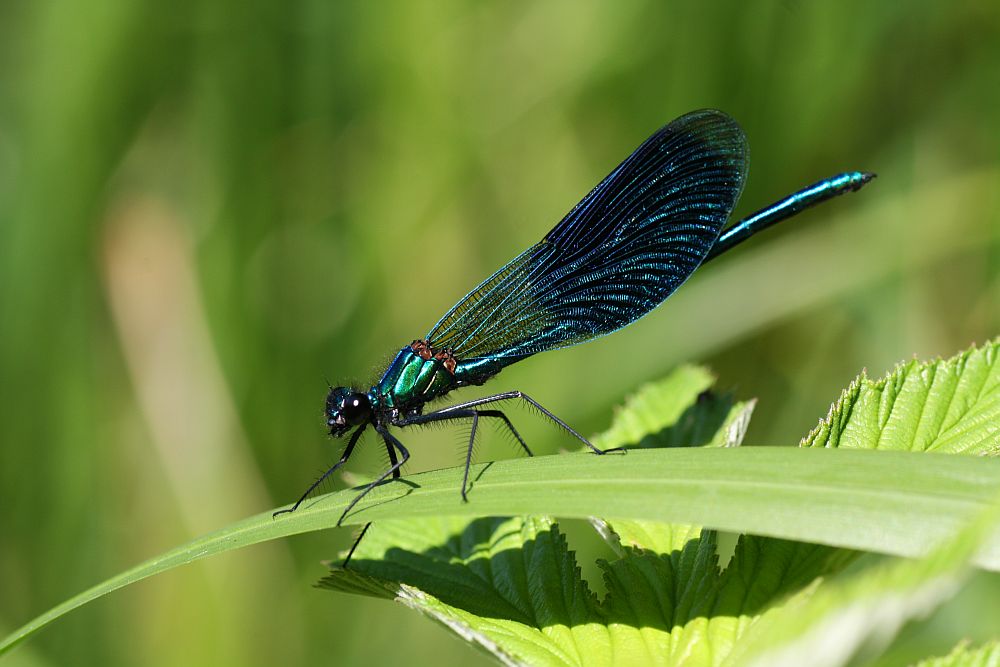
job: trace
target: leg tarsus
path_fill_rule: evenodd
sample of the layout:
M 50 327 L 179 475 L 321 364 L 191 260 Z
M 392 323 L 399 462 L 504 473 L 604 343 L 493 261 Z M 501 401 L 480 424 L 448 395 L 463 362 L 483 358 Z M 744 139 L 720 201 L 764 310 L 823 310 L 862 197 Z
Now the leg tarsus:
M 400 441 L 390 434 L 386 428 L 381 426 L 376 426 L 376 429 L 383 439 L 387 447 L 395 447 L 400 453 L 402 458 L 381 474 L 374 480 L 365 486 L 352 500 L 343 511 L 336 525 L 340 526 L 343 520 L 362 498 L 366 495 L 374 488 L 391 476 L 395 478 L 398 476 L 398 470 L 410 459 L 410 454 Z
M 314 482 L 309 487 L 296 502 L 292 507 L 277 511 L 272 514 L 272 518 L 287 513 L 291 513 L 297 510 L 300 505 L 312 494 L 315 489 L 333 473 L 347 462 L 366 427 L 361 425 L 351 436 L 340 460 L 330 468 Z
M 367 522 L 356 537 L 347 555 L 342 564 L 343 569 L 347 569 L 348 564 L 360 543 L 371 526 L 373 522 Z M 398 479 L 400 476 L 399 466 L 397 466 L 397 457 L 395 449 L 385 440 L 386 449 L 390 463 L 393 479 Z
M 372 524 L 372 522 L 367 522 L 362 529 L 353 543 L 348 553 L 343 562 L 341 567 L 346 570 L 351 559 L 361 541 Z

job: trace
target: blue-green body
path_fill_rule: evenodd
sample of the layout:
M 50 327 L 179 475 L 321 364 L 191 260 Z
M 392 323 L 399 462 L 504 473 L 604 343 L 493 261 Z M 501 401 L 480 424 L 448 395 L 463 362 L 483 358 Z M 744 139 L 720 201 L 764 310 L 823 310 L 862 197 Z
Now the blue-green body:
M 723 232 L 706 257 L 707 261 L 721 254 L 754 234 L 797 214 L 805 209 L 844 193 L 859 190 L 875 176 L 869 172 L 853 171 L 839 174 L 819 181 L 790 195 L 779 201 L 743 219 Z
M 424 359 L 409 346 L 405 346 L 396 356 L 380 380 L 370 391 L 373 406 L 407 412 L 459 386 L 455 376 L 448 372 L 441 361 L 433 358 Z
M 480 385 L 502 369 L 502 363 L 492 359 L 479 359 L 456 361 L 453 370 L 449 370 L 445 360 L 418 353 L 411 344 L 399 351 L 377 384 L 370 389 L 369 397 L 376 408 L 395 411 L 403 415 L 419 411 L 424 404 L 441 397 L 452 390 L 466 385 Z

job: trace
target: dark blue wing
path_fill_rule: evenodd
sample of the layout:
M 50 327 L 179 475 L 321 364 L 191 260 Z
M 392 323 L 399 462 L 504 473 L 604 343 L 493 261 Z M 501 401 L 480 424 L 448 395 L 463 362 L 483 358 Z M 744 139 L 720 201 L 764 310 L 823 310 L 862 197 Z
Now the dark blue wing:
M 426 337 L 434 349 L 451 348 L 459 360 L 492 358 L 502 366 L 537 352 L 577 344 L 617 330 L 643 316 L 667 298 L 702 263 L 739 198 L 747 169 L 746 137 L 735 121 L 721 111 L 703 110 L 686 114 L 657 131 L 602 181 L 537 244 L 525 251 L 465 296 L 435 326 Z

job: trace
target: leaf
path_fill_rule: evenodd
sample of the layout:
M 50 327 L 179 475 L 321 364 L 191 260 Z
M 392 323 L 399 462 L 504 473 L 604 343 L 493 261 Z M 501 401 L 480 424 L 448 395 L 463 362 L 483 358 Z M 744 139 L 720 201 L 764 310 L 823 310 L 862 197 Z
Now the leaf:
M 627 399 L 624 406 L 616 411 L 611 427 L 595 439 L 602 448 L 637 447 L 661 447 L 684 446 L 684 442 L 699 442 L 704 446 L 736 447 L 741 443 L 755 405 L 754 401 L 736 403 L 730 395 L 719 395 L 709 389 L 714 379 L 705 369 L 684 365 L 659 382 L 646 385 Z M 591 523 L 608 544 L 620 555 L 623 546 L 648 549 L 663 553 L 683 548 L 687 541 L 700 535 L 701 527 L 627 519 L 607 520 L 592 516 Z
M 547 518 L 482 518 L 470 522 L 453 519 L 427 519 L 419 522 L 420 531 L 413 531 L 415 521 L 381 521 L 358 546 L 350 570 L 336 568 L 318 584 L 322 587 L 347 592 L 377 591 L 380 597 L 392 597 L 441 623 L 510 664 L 581 664 L 586 661 L 607 662 L 611 655 L 610 640 L 598 614 L 596 598 L 579 576 L 579 569 L 558 528 Z
M 690 620 L 700 626 L 706 624 L 718 571 L 714 540 L 693 540 L 672 560 L 639 553 L 606 567 L 607 601 L 600 605 L 581 577 L 574 558 L 557 528 L 547 519 L 477 519 L 462 527 L 451 520 L 384 522 L 373 528 L 373 539 L 361 541 L 349 571 L 335 566 L 319 586 L 347 592 L 377 591 L 380 597 L 391 597 L 436 620 L 510 664 L 581 665 L 622 664 L 674 664 L 670 655 L 690 652 L 692 648 L 709 651 L 707 643 L 698 648 L 699 632 L 685 634 L 690 643 L 671 640 L 671 629 Z M 651 582 L 657 582 L 656 591 L 670 591 L 661 599 L 652 594 Z M 441 531 L 412 529 L 439 526 Z M 663 610 L 678 610 L 666 617 Z
M 664 379 L 644 386 L 626 400 L 624 406 L 616 408 L 610 428 L 593 439 L 594 444 L 603 449 L 620 447 L 637 448 L 694 447 L 699 446 L 736 446 L 741 441 L 754 406 L 754 401 L 736 403 L 730 394 L 719 395 L 710 390 L 715 380 L 714 376 L 702 367 L 686 365 L 676 369 Z
M 699 537 L 691 540 L 682 548 L 667 555 L 627 548 L 622 557 L 612 562 L 599 561 L 608 593 L 602 606 L 611 632 L 616 636 L 616 646 L 631 647 L 631 660 L 617 660 L 617 664 L 656 664 L 660 665 L 711 664 L 711 656 L 716 649 L 715 640 L 720 624 L 731 625 L 733 619 L 713 617 L 712 611 L 718 595 L 720 574 L 714 531 L 707 531 Z
M 719 568 L 714 533 L 689 524 L 673 524 L 653 521 L 591 519 L 595 526 L 622 557 L 612 562 L 601 561 L 608 595 L 600 605 L 616 648 L 615 661 L 620 664 L 719 664 L 738 644 L 743 634 L 763 617 L 782 610 L 775 602 L 787 597 L 794 606 L 806 603 L 817 589 L 818 578 L 841 572 L 859 552 L 816 544 L 749 535 L 741 536 L 730 564 L 724 571 Z M 734 406 L 731 397 L 719 397 L 709 391 L 713 379 L 706 371 L 686 366 L 659 383 L 641 388 L 616 414 L 611 428 L 595 440 L 602 447 L 675 447 L 690 444 L 739 446 L 753 404 Z M 466 619 L 468 630 L 479 629 L 487 637 L 482 646 L 511 647 L 504 636 L 494 636 L 490 628 L 482 628 L 475 619 Z M 512 648 L 513 654 L 534 664 L 587 664 L 579 661 L 552 660 Z M 542 631 L 527 622 L 514 623 L 521 644 L 534 645 L 531 638 Z M 408 523 L 409 531 L 421 532 L 417 521 Z M 447 591 L 447 585 L 424 589 L 436 592 Z M 346 573 L 335 569 L 328 582 Z M 602 653 L 594 647 L 584 653 L 589 656 Z M 381 576 L 393 576 L 390 563 Z
M 999 452 L 996 420 L 1000 413 L 1000 370 L 996 362 L 999 343 L 995 341 L 980 348 L 973 348 L 950 359 L 923 363 L 913 361 L 899 366 L 881 380 L 872 382 L 863 372 L 832 407 L 827 417 L 799 445 L 803 447 L 821 447 L 994 455 Z M 839 571 L 852 561 L 857 552 L 799 543 L 799 552 L 787 565 L 787 572 L 798 571 L 808 577 L 817 572 L 817 560 L 826 564 L 831 572 Z M 761 544 L 772 542 L 770 538 L 744 536 L 744 540 Z M 895 633 L 895 628 L 883 628 L 885 642 Z M 799 658 L 808 656 L 808 652 L 801 652 Z
M 885 561 L 846 581 L 829 582 L 809 596 L 796 598 L 767 614 L 752 627 L 725 664 L 747 667 L 796 667 L 805 663 L 815 667 L 840 667 L 864 649 L 873 653 L 880 651 L 908 620 L 925 616 L 954 595 L 968 578 L 970 559 L 996 529 L 1000 506 L 994 504 L 953 539 L 949 540 L 926 558 L 915 561 L 900 560 Z
M 619 635 L 632 631 L 631 643 L 650 647 L 642 662 L 661 664 L 715 664 L 725 656 L 753 617 L 779 597 L 821 575 L 836 572 L 852 560 L 855 552 L 770 538 L 742 536 L 729 566 L 724 572 L 719 568 L 715 532 L 690 525 L 634 520 L 595 520 L 591 522 L 622 558 L 611 563 L 600 561 L 609 593 L 605 605 L 610 618 L 628 618 L 629 622 L 616 628 Z M 706 371 L 685 366 L 658 383 L 641 388 L 615 416 L 614 423 L 601 440 L 603 446 L 618 447 L 630 441 L 663 446 L 740 446 L 755 402 L 734 403 L 730 396 L 720 397 L 709 390 L 712 378 Z M 636 597 L 650 598 L 646 605 L 636 604 Z M 789 556 L 809 554 L 798 558 L 798 568 Z M 691 437 L 704 432 L 709 437 Z
M 636 594 L 654 594 L 659 598 L 653 608 L 670 615 L 658 639 L 660 651 L 646 661 L 667 664 L 716 664 L 725 656 L 754 617 L 778 599 L 811 583 L 816 577 L 837 572 L 853 560 L 857 552 L 811 544 L 754 536 L 741 536 L 734 555 L 724 573 L 718 566 L 715 533 L 696 526 L 645 521 L 592 519 L 594 525 L 622 558 L 612 563 L 601 562 L 609 594 L 606 605 L 610 608 L 623 603 L 633 609 Z M 655 434 L 642 434 L 641 427 L 678 430 L 667 418 L 651 419 L 629 414 L 632 410 L 672 416 L 682 423 L 704 423 L 720 412 L 712 403 L 723 402 L 705 388 L 697 396 L 687 395 L 690 404 L 682 414 L 664 409 L 669 397 L 683 395 L 676 385 L 681 373 L 675 373 L 663 382 L 641 389 L 637 396 L 629 399 L 615 421 L 642 425 L 625 436 L 646 441 L 658 439 Z M 755 403 L 751 401 L 733 406 L 731 397 L 726 397 L 724 420 L 713 422 L 717 432 L 708 443 L 731 447 L 741 445 Z M 633 627 L 649 627 L 651 619 L 634 617 Z M 642 631 L 648 644 L 650 630 Z M 606 446 L 621 446 L 612 439 Z
M 380 520 L 442 516 L 550 515 L 577 519 L 600 515 L 712 526 L 729 531 L 754 533 L 901 555 L 918 555 L 989 503 L 994 488 L 1000 488 L 1000 461 L 960 457 L 936 457 L 931 464 L 921 455 L 894 452 L 880 453 L 818 449 L 744 448 L 706 448 L 633 451 L 624 456 L 596 456 L 580 453 L 493 462 L 472 467 L 475 481 L 468 504 L 460 501 L 461 467 L 423 473 L 374 489 L 345 520 L 345 526 Z M 198 559 L 275 538 L 334 527 L 343 508 L 352 500 L 357 491 L 345 490 L 318 498 L 293 514 L 272 521 L 269 511 L 236 523 L 161 554 L 70 599 L 27 624 L 0 642 L 0 653 L 67 612 L 120 587 Z M 1000 570 L 1000 543 L 998 539 L 978 557 L 980 565 Z
M 470 503 L 459 501 L 461 468 L 423 473 L 379 487 L 366 497 L 344 523 L 348 525 L 387 519 L 419 519 L 446 516 L 548 515 L 580 518 L 599 516 L 699 526 L 902 555 L 917 555 L 951 532 L 991 501 L 992 489 L 1000 487 L 998 462 L 962 457 L 936 457 L 933 462 L 912 453 L 839 451 L 819 446 L 803 448 L 682 448 L 632 451 L 626 456 L 566 455 L 496 462 L 473 466 Z M 144 578 L 208 556 L 267 540 L 332 527 L 356 492 L 347 490 L 319 498 L 290 516 L 275 521 L 265 512 L 166 552 L 81 593 L 26 624 L 0 642 L 0 654 L 64 614 L 111 591 Z M 979 351 L 966 352 L 960 365 L 981 380 L 952 382 L 956 407 L 906 412 L 899 390 L 887 415 L 908 414 L 923 425 L 921 414 L 943 414 L 940 430 L 959 451 L 995 450 L 997 386 L 994 343 Z M 859 432 L 845 397 L 815 433 L 837 434 L 838 442 L 849 442 L 844 433 Z M 1000 540 L 994 540 L 976 556 L 979 564 L 1000 570 Z M 866 385 L 859 380 L 852 397 L 866 396 Z M 816 435 L 808 441 L 815 446 L 831 439 Z M 676 536 L 678 546 L 700 531 Z M 375 592 L 380 586 L 368 580 L 363 584 Z M 938 396 L 932 381 L 926 397 Z M 923 427 L 913 430 L 915 435 L 930 432 Z M 656 428 L 659 423 L 655 417 L 647 423 Z
M 968 642 L 963 642 L 958 645 L 947 656 L 928 659 L 919 662 L 913 667 L 1000 667 L 1000 641 L 994 640 L 974 649 L 969 648 Z
M 600 448 L 694 447 L 699 445 L 707 447 L 735 447 L 741 445 L 756 401 L 735 402 L 730 394 L 720 395 L 710 390 L 715 378 L 702 367 L 682 366 L 660 381 L 643 386 L 618 409 L 608 430 L 594 439 Z M 650 549 L 664 554 L 683 547 L 688 540 L 698 537 L 701 527 L 627 519 L 608 520 L 592 517 L 590 522 L 615 551 L 622 554 L 622 546 Z
M 817 447 L 992 455 L 1000 454 L 1000 341 L 995 340 L 978 348 L 974 347 L 946 361 L 910 362 L 898 366 L 884 378 L 873 382 L 864 373 L 847 388 L 826 417 L 800 444 L 804 447 Z
M 379 522 L 359 546 L 348 571 L 336 566 L 318 585 L 328 589 L 394 599 L 435 620 L 510 664 L 582 665 L 595 664 L 712 664 L 725 656 L 749 617 L 799 582 L 755 576 L 764 559 L 736 556 L 726 573 L 719 572 L 714 533 L 693 540 L 668 557 L 628 548 L 626 557 L 603 565 L 608 594 L 600 605 L 581 577 L 574 557 L 557 528 L 547 519 L 479 519 L 464 523 L 454 518 Z

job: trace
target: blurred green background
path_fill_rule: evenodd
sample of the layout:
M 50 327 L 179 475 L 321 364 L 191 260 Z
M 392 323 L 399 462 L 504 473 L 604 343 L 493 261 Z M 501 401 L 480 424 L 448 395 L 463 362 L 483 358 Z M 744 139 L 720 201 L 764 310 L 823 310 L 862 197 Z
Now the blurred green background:
M 0 627 L 4 633 L 83 588 L 197 534 L 292 500 L 340 451 L 325 435 L 321 410 L 327 380 L 369 382 L 396 349 L 426 331 L 463 292 L 545 233 L 590 188 L 658 126 L 691 109 L 717 106 L 737 118 L 750 138 L 752 171 L 737 214 L 746 214 L 818 178 L 848 169 L 874 170 L 880 177 L 870 187 L 804 214 L 707 267 L 641 324 L 586 346 L 544 355 L 505 371 L 489 389 L 523 388 L 584 432 L 600 431 L 625 393 L 686 360 L 709 364 L 723 387 L 760 400 L 747 440 L 750 444 L 795 445 L 861 368 L 880 375 L 901 359 L 947 355 L 1000 331 L 1000 5 L 987 2 L 541 2 L 179 2 L 7 0 L 0 5 Z M 170 573 L 112 595 L 56 624 L 10 656 L 14 665 L 263 665 L 487 662 L 443 630 L 395 605 L 318 591 L 310 586 L 350 536 L 345 529 L 256 547 Z M 1000 583 L 984 575 L 954 605 L 904 634 L 886 665 L 1000 628 Z M 462 430 L 407 433 L 415 471 L 458 464 Z M 574 446 L 525 411 L 515 421 L 539 451 Z M 371 440 L 351 469 L 370 474 L 383 464 Z M 510 449 L 487 437 L 483 456 L 511 456 Z M 603 555 L 578 531 L 583 559 Z

